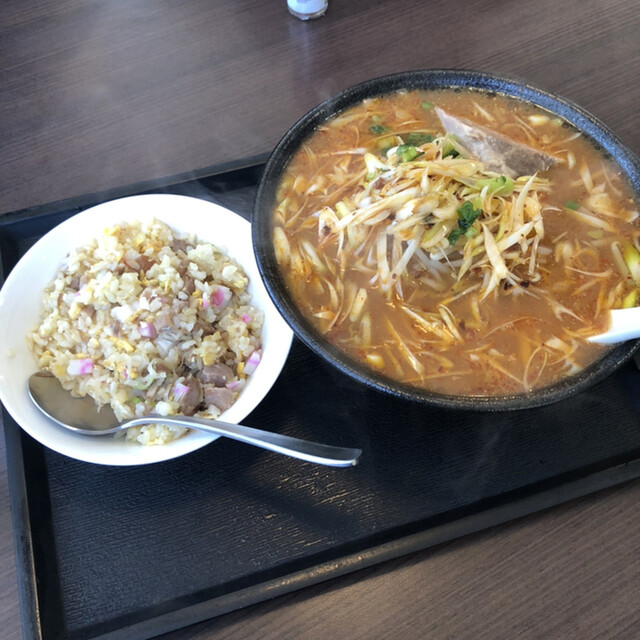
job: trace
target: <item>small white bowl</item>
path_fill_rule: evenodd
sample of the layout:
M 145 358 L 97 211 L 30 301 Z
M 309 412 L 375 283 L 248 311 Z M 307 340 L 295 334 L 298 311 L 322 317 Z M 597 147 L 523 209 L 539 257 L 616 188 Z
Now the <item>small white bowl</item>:
M 166 445 L 145 446 L 109 436 L 97 437 L 79 435 L 67 431 L 47 418 L 34 406 L 27 393 L 27 380 L 37 369 L 37 363 L 26 343 L 26 333 L 38 324 L 41 307 L 42 292 L 68 253 L 102 234 L 107 227 L 125 221 L 159 219 L 177 232 L 195 234 L 199 239 L 227 249 L 229 255 L 238 261 L 249 277 L 252 303 L 266 314 L 262 335 L 263 349 L 261 362 L 234 405 L 220 417 L 227 422 L 239 423 L 264 399 L 282 370 L 291 346 L 292 332 L 273 304 L 262 283 L 253 254 L 250 223 L 227 209 L 205 200 L 177 195 L 153 194 L 129 197 L 100 204 L 73 216 L 47 233 L 26 253 L 9 274 L 0 292 L 0 399 L 15 421 L 33 438 L 53 450 L 76 459 L 99 464 L 124 466 L 145 464 L 167 460 L 192 452 L 215 440 L 217 436 L 194 431 Z

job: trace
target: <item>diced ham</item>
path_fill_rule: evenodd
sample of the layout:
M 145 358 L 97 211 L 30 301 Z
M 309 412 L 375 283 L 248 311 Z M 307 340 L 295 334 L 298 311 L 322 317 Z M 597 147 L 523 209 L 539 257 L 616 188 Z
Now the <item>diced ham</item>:
M 193 278 L 188 275 L 184 275 L 183 278 L 184 285 L 182 290 L 190 296 L 195 290 L 195 283 Z
M 213 405 L 222 411 L 224 411 L 231 407 L 235 400 L 235 393 L 226 387 L 218 387 L 212 384 L 206 384 L 204 387 L 204 405 Z
M 128 268 L 134 271 L 139 271 L 146 272 L 155 262 L 150 258 L 141 254 L 135 250 L 129 248 L 124 255 L 122 261 Z
M 185 240 L 181 239 L 174 239 L 171 245 L 172 250 L 176 252 L 181 251 L 185 252 L 187 247 L 187 243 Z
M 203 336 L 211 335 L 215 334 L 216 330 L 213 324 L 202 321 L 196 325 L 198 329 L 202 331 Z
M 153 361 L 153 368 L 157 374 L 167 374 L 171 371 L 169 367 L 162 361 Z
M 230 367 L 221 363 L 212 365 L 208 365 L 204 367 L 199 377 L 204 384 L 212 384 L 217 387 L 224 387 L 226 383 L 234 377 L 234 373 Z
M 197 379 L 191 375 L 188 375 L 182 383 L 188 389 L 179 399 L 180 410 L 183 415 L 191 416 L 197 411 L 202 403 L 203 395 L 202 387 Z
M 154 263 L 154 261 L 145 255 L 142 255 L 136 259 L 136 261 L 141 270 L 146 273 L 149 269 Z

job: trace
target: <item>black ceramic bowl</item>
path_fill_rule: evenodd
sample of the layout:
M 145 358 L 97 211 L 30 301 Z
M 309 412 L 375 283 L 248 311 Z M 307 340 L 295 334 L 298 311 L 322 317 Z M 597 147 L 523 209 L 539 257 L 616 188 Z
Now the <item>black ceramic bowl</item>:
M 529 408 L 555 402 L 584 390 L 607 376 L 629 359 L 640 343 L 635 341 L 621 344 L 578 374 L 564 379 L 550 386 L 527 393 L 486 397 L 447 395 L 431 392 L 390 380 L 351 358 L 329 343 L 300 312 L 289 294 L 276 262 L 272 240 L 272 214 L 277 186 L 287 164 L 301 144 L 317 127 L 337 114 L 365 99 L 407 89 L 472 88 L 506 95 L 532 103 L 558 115 L 574 125 L 615 160 L 636 191 L 640 191 L 640 160 L 599 120 L 571 102 L 516 80 L 481 72 L 458 70 L 420 70 L 379 77 L 347 89 L 323 102 L 295 123 L 274 149 L 267 163 L 257 191 L 252 218 L 253 243 L 258 266 L 266 287 L 276 306 L 299 338 L 316 353 L 348 375 L 369 386 L 395 396 L 445 407 L 476 410 L 505 410 Z

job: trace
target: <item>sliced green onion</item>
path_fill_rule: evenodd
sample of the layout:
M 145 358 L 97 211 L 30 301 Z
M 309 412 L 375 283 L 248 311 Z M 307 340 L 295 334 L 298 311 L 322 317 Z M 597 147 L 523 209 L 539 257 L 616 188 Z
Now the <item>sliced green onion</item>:
M 378 124 L 374 124 L 369 127 L 369 131 L 373 134 L 379 135 L 380 134 L 384 133 L 388 130 L 385 126 Z
M 414 146 L 407 144 L 402 144 L 397 147 L 396 153 L 400 159 L 400 162 L 409 162 L 424 154 L 424 152 L 420 151 Z
M 442 158 L 451 157 L 455 158 L 460 155 L 450 140 L 446 140 L 442 147 Z
M 481 190 L 486 186 L 488 186 L 488 195 L 506 196 L 511 195 L 514 189 L 514 184 L 512 180 L 506 176 L 497 176 L 499 177 L 491 178 L 481 179 L 476 182 L 476 188 Z
M 407 135 L 405 142 L 409 145 L 418 146 L 428 143 L 432 142 L 434 138 L 431 134 L 422 132 L 412 132 Z
M 471 229 L 471 228 L 476 219 L 481 215 L 482 209 L 474 207 L 474 204 L 470 201 L 466 201 L 457 209 L 458 219 L 458 226 L 451 231 L 448 237 L 448 240 L 451 246 L 464 234 L 468 238 L 477 235 L 477 231 L 475 234 Z
M 460 227 L 456 227 L 450 232 L 448 236 L 448 240 L 450 245 L 453 246 L 464 232 Z

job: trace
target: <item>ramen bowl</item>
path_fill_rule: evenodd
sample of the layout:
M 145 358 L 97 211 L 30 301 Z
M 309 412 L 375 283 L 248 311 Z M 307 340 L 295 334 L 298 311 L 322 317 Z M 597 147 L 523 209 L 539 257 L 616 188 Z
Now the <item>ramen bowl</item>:
M 456 409 L 483 410 L 502 410 L 523 409 L 552 403 L 582 391 L 609 375 L 629 359 L 639 344 L 635 342 L 627 342 L 600 353 L 590 362 L 535 388 L 518 390 L 496 387 L 489 393 L 479 393 L 473 389 L 432 390 L 401 376 L 392 376 L 367 362 L 362 361 L 327 339 L 324 331 L 301 310 L 300 297 L 296 299 L 291 290 L 296 282 L 284 274 L 274 242 L 276 227 L 274 213 L 278 204 L 280 186 L 302 146 L 307 144 L 313 134 L 355 105 L 400 92 L 451 90 L 459 94 L 471 88 L 476 96 L 505 97 L 528 107 L 541 109 L 549 120 L 577 129 L 587 141 L 615 166 L 615 170 L 629 187 L 637 208 L 637 194 L 640 189 L 640 161 L 604 124 L 581 108 L 567 100 L 517 80 L 481 72 L 457 70 L 423 70 L 384 76 L 351 87 L 323 102 L 295 123 L 276 146 L 267 163 L 256 195 L 252 223 L 253 244 L 259 270 L 267 290 L 275 305 L 296 334 L 311 350 L 349 376 L 379 391 L 401 398 Z M 384 135 L 384 121 L 373 121 L 372 131 Z M 465 233 L 471 221 L 460 222 L 457 234 Z M 370 282 L 372 288 L 384 282 L 376 275 Z M 359 282 L 360 291 L 366 297 L 368 284 Z M 331 232 L 342 224 L 333 216 Z M 449 244 L 454 245 L 460 235 L 449 235 Z M 380 158 L 372 161 L 374 172 L 379 165 Z M 399 148 L 384 153 L 400 155 Z M 581 212 L 566 211 L 571 217 Z M 597 238 L 600 231 L 596 230 L 591 234 Z M 322 210 L 322 202 L 318 201 L 318 211 Z M 365 180 L 375 180 L 367 173 Z M 559 313 L 563 323 L 568 318 Z M 399 250 L 404 251 L 406 241 Z

